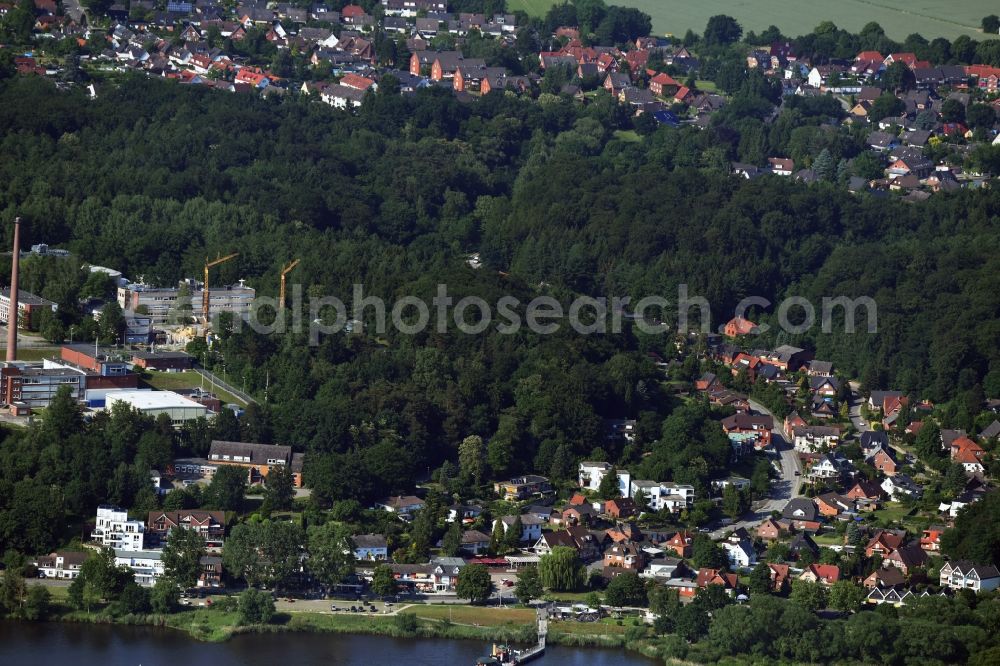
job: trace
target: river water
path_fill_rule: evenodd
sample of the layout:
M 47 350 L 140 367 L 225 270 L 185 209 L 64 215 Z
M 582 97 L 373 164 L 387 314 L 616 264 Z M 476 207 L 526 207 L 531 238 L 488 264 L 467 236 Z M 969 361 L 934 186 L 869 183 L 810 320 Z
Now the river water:
M 167 629 L 91 624 L 0 622 L 0 666 L 373 666 L 473 666 L 477 658 L 489 652 L 488 644 L 475 641 L 400 639 L 361 635 L 290 633 L 241 635 L 223 643 L 204 643 L 195 641 L 183 633 Z M 612 650 L 552 646 L 536 663 L 540 666 L 651 666 L 654 662 L 635 654 Z

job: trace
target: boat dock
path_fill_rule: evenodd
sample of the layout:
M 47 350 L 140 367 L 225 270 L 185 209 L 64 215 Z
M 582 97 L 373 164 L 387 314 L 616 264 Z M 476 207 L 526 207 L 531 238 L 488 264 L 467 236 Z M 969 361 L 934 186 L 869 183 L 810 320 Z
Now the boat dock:
M 547 607 L 540 607 L 536 609 L 537 619 L 537 629 L 538 641 L 536 645 L 523 651 L 518 653 L 514 663 L 518 664 L 523 664 L 541 657 L 545 653 L 547 629 L 548 610 Z
M 510 664 L 517 665 L 526 663 L 542 657 L 545 653 L 548 615 L 548 607 L 540 607 L 536 609 L 538 641 L 536 645 L 524 650 L 516 650 L 506 645 L 500 645 L 494 644 L 489 655 L 478 660 L 476 666 L 500 666 Z

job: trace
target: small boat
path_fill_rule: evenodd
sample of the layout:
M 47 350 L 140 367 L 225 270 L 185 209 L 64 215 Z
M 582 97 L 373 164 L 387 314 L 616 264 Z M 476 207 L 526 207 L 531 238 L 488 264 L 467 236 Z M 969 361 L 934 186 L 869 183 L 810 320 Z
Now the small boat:
M 517 651 L 506 645 L 501 645 L 493 644 L 489 655 L 481 657 L 477 661 L 476 666 L 494 666 L 504 664 L 517 664 Z

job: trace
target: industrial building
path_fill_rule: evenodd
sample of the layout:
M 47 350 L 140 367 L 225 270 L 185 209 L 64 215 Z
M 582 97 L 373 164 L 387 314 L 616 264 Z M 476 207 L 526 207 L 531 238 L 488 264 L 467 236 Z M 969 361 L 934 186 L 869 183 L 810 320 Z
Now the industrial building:
M 70 386 L 70 396 L 76 401 L 83 398 L 86 385 L 87 375 L 84 371 L 64 366 L 45 367 L 43 363 L 18 361 L 9 361 L 0 365 L 0 404 L 21 403 L 31 409 L 46 408 L 62 386 Z
M 154 418 L 166 413 L 174 426 L 180 426 L 184 422 L 208 416 L 208 408 L 190 399 L 169 391 L 133 390 L 110 390 L 105 393 L 105 403 L 107 409 L 111 409 L 117 402 L 122 402 Z
M 151 319 L 153 325 L 173 324 L 172 318 L 177 314 L 179 287 L 152 287 L 144 284 L 132 283 L 118 288 L 117 299 L 123 310 L 142 312 Z M 236 284 L 209 288 L 209 317 L 212 318 L 224 312 L 228 312 L 244 320 L 248 318 L 256 295 L 255 289 L 247 286 L 242 280 Z M 189 316 L 193 318 L 200 314 L 204 296 L 202 284 L 193 282 L 189 284 L 191 291 Z
M 48 309 L 55 313 L 58 307 L 56 303 L 19 289 L 18 294 L 19 327 L 23 329 L 36 330 L 38 326 L 39 316 L 42 310 Z M 0 323 L 8 324 L 10 315 L 10 288 L 6 287 L 0 290 Z

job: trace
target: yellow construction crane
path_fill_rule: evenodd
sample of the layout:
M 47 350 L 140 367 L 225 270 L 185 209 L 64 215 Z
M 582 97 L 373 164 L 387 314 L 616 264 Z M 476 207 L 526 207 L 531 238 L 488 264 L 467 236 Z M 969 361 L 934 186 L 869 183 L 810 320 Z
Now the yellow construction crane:
M 207 326 L 209 322 L 210 294 L 209 287 L 209 270 L 210 268 L 235 258 L 240 253 L 232 253 L 232 254 L 212 260 L 206 258 L 206 262 L 204 266 L 204 271 L 202 307 L 203 323 Z
M 282 268 L 280 275 L 280 284 L 278 310 L 279 312 L 283 312 L 285 308 L 286 298 L 286 275 L 298 265 L 300 261 L 299 259 L 295 259 Z

